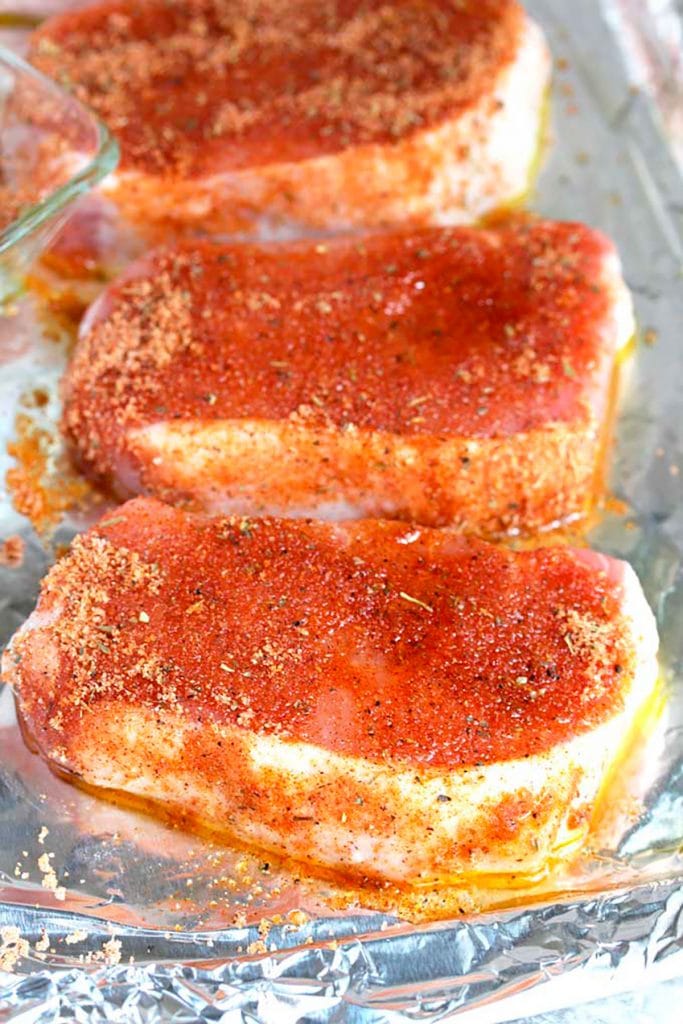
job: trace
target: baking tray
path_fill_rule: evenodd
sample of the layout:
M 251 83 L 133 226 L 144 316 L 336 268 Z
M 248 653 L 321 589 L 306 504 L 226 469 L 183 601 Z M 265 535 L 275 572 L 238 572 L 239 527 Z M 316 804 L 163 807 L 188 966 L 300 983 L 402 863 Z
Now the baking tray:
M 376 899 L 369 911 L 333 883 L 294 877 L 274 862 L 216 846 L 82 793 L 57 779 L 24 748 L 14 723 L 11 696 L 0 692 L 0 921 L 28 942 L 28 955 L 0 978 L 0 1004 L 9 1019 L 156 1020 L 262 1022 L 501 1020 L 683 972 L 683 568 L 683 348 L 678 335 L 683 319 L 683 185 L 669 136 L 677 117 L 675 62 L 643 5 L 621 0 L 578 0 L 569 8 L 560 0 L 532 0 L 526 5 L 547 32 L 556 62 L 550 143 L 531 206 L 544 215 L 587 221 L 611 234 L 620 250 L 640 322 L 640 336 L 624 382 L 608 485 L 612 497 L 589 536 L 590 544 L 633 563 L 658 618 L 666 707 L 632 780 L 642 801 L 563 883 L 563 893 L 519 892 L 512 908 L 417 925 L 402 922 Z M 15 441 L 14 456 L 0 454 L 1 470 L 27 468 L 26 452 L 36 454 L 54 485 L 77 495 L 79 482 L 69 474 L 53 438 L 58 406 L 56 385 L 70 340 L 62 306 L 47 320 L 44 306 L 27 294 L 5 318 L 0 403 L 3 437 Z M 29 612 L 52 553 L 93 516 L 92 502 L 50 524 L 50 542 L 36 534 L 7 498 L 0 507 L 0 538 L 21 535 L 26 548 L 20 566 L 0 569 L 2 639 L 6 639 Z M 41 885 L 45 853 L 65 888 L 63 901 Z

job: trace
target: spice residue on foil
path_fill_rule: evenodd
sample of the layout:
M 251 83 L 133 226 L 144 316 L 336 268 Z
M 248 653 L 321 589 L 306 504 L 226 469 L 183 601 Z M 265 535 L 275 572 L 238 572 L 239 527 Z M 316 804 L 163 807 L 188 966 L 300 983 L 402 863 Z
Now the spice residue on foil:
M 19 567 L 22 563 L 24 555 L 25 542 L 21 536 L 17 535 L 13 535 L 0 542 L 0 566 L 15 568 Z
M 29 955 L 29 945 L 26 939 L 22 938 L 19 928 L 15 926 L 5 926 L 0 929 L 0 970 L 11 972 L 20 960 Z
M 17 414 L 15 422 L 15 437 L 7 443 L 7 452 L 16 462 L 6 473 L 6 486 L 16 511 L 28 518 L 38 534 L 44 536 L 57 526 L 65 513 L 78 507 L 94 495 L 89 484 L 71 468 L 56 430 L 42 425 L 27 412 L 22 411 Z

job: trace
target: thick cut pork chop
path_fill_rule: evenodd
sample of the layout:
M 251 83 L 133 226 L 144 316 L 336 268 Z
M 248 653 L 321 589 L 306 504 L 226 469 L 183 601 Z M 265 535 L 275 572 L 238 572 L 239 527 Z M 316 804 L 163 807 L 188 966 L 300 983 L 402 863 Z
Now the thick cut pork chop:
M 341 517 L 384 516 L 491 533 L 541 528 L 584 512 L 593 494 L 615 356 L 633 332 L 632 310 L 613 247 L 603 236 L 582 225 L 541 221 L 485 231 L 470 228 L 403 230 L 359 239 L 243 246 L 197 243 L 155 253 L 134 266 L 89 310 L 65 384 L 64 432 L 86 471 L 124 496 L 147 491 L 172 500 L 190 498 L 210 511 Z
M 654 621 L 635 576 L 628 565 L 586 550 L 557 548 L 515 552 L 457 534 L 383 521 L 347 523 L 195 516 L 149 499 L 134 499 L 79 539 L 45 579 L 37 609 L 13 640 L 3 663 L 27 731 L 45 759 L 90 784 L 156 800 L 192 823 L 209 824 L 250 843 L 330 867 L 405 882 L 443 881 L 493 873 L 534 873 L 585 831 L 600 784 L 655 683 L 657 638 Z
M 525 192 L 538 145 L 540 115 L 549 75 L 549 59 L 542 34 L 513 0 L 187 0 L 108 0 L 50 20 L 33 35 L 30 60 L 69 87 L 101 116 L 121 144 L 121 169 L 109 181 L 109 193 L 133 220 L 167 229 L 172 225 L 200 228 L 211 233 L 269 231 L 302 225 L 330 230 L 404 222 L 448 224 L 472 220 Z

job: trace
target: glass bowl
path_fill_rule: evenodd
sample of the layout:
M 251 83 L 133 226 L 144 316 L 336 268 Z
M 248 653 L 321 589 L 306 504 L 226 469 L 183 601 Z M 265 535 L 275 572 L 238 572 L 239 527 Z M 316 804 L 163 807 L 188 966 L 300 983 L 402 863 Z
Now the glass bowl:
M 0 46 L 0 303 L 21 290 L 24 273 L 62 225 L 76 200 L 92 189 L 117 166 L 118 146 L 101 122 L 76 99 L 10 51 Z

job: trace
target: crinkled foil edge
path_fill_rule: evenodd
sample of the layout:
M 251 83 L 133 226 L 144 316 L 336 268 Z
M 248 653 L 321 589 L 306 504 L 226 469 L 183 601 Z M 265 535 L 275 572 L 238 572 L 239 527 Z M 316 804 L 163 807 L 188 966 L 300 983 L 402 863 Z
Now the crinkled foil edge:
M 373 935 L 345 942 L 317 944 L 266 956 L 220 961 L 221 933 L 166 935 L 178 952 L 178 963 L 144 962 L 145 951 L 160 935 L 143 929 L 116 931 L 122 962 L 106 968 L 58 967 L 17 976 L 0 973 L 0 1002 L 9 1018 L 39 1024 L 75 1019 L 93 1022 L 143 1020 L 148 1024 L 170 1019 L 187 1024 L 212 1020 L 227 1024 L 284 1024 L 413 1020 L 435 1022 L 454 1017 L 469 1022 L 498 1021 L 512 998 L 574 970 L 591 971 L 594 991 L 627 989 L 664 966 L 667 977 L 683 971 L 683 877 L 624 891 L 464 922 Z M 40 934 L 40 927 L 65 930 L 78 922 L 77 915 L 39 912 L 17 906 L 7 920 L 29 936 Z M 112 935 L 102 923 L 100 938 Z M 96 922 L 86 919 L 91 936 Z

